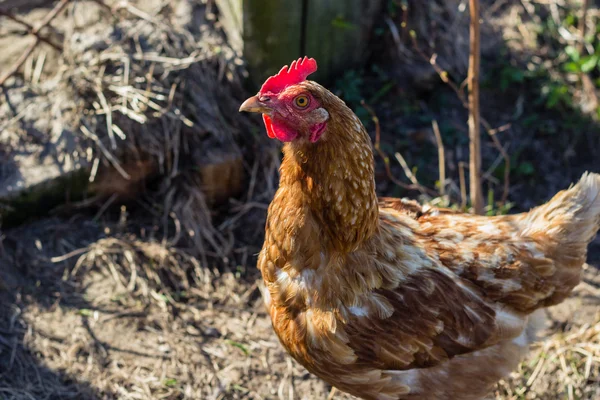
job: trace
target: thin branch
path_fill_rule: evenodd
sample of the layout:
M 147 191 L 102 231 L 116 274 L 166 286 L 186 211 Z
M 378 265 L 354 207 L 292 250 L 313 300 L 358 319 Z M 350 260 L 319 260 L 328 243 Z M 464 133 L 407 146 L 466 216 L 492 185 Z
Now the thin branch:
M 441 68 L 437 63 L 437 54 L 433 54 L 429 57 L 421 48 L 416 39 L 416 35 L 411 30 L 410 35 L 413 47 L 419 56 L 429 63 L 436 72 L 442 81 L 450 87 L 455 93 L 465 108 L 469 109 L 468 100 L 464 92 L 465 81 L 459 87 L 454 81 L 450 79 L 448 72 Z M 510 158 L 497 137 L 492 139 L 495 146 L 502 156 L 505 164 L 504 185 L 504 189 L 502 197 L 502 203 L 506 202 L 508 198 L 510 187 Z M 496 129 L 491 128 L 491 126 L 484 118 L 480 116 L 480 122 L 484 127 L 489 135 L 492 137 L 498 132 L 502 131 L 500 128 Z M 399 52 L 403 53 L 403 46 L 399 39 L 399 35 L 392 30 L 392 36 L 397 46 Z M 390 26 L 394 24 L 392 20 L 388 17 L 385 22 Z M 402 29 L 408 29 L 404 25 Z
M 31 35 L 32 34 L 36 36 L 36 40 L 30 45 L 13 65 L 9 68 L 7 72 L 0 77 L 0 87 L 4 84 L 6 80 L 16 72 L 27 59 L 41 41 L 39 34 L 38 36 L 39 31 L 48 25 L 64 8 L 71 0 L 61 0 L 44 18 L 38 26 L 31 31 Z
M 466 210 L 467 206 L 466 182 L 465 175 L 465 163 L 461 161 L 458 165 L 459 167 L 459 181 L 460 185 L 461 201 L 461 210 Z
M 443 82 L 450 86 L 457 95 L 459 99 L 465 108 L 468 108 L 467 100 L 461 85 L 461 87 L 457 86 L 456 83 L 451 80 L 447 71 L 443 70 L 437 63 L 437 54 L 433 53 L 431 56 L 427 56 L 417 43 L 416 36 L 412 31 L 411 33 L 411 38 L 413 46 L 417 52 L 423 59 L 428 61 Z
M 495 146 L 499 151 L 505 163 L 503 182 L 504 181 L 503 193 L 501 199 L 501 203 L 504 204 L 508 201 L 508 197 L 510 189 L 510 158 L 506 149 L 501 143 L 497 137 L 496 132 L 500 131 L 500 128 L 494 130 L 486 128 Z M 484 127 L 489 127 L 489 125 L 485 124 Z
M 578 29 L 581 37 L 578 46 L 579 54 L 582 54 L 585 44 L 585 39 L 587 24 L 586 26 L 586 21 L 589 8 L 589 0 L 583 0 L 582 11 L 582 15 L 580 20 L 579 23 Z
M 598 108 L 599 101 L 594 84 L 588 73 L 582 71 L 579 73 L 582 86 L 582 90 L 589 103 L 589 109 L 594 110 Z M 578 45 L 578 52 L 582 56 L 585 48 L 585 40 L 587 25 L 586 23 L 589 7 L 590 0 L 583 0 L 582 11 L 582 15 L 578 27 L 580 38 Z M 592 114 L 596 117 L 596 113 Z
M 398 152 L 395 152 L 395 157 L 400 164 L 406 176 L 413 184 L 414 185 L 419 185 L 418 180 L 409 167 L 406 161 L 402 155 Z
M 469 0 L 470 16 L 470 44 L 469 67 L 468 71 L 469 113 L 468 123 L 469 129 L 469 138 L 470 160 L 469 166 L 470 184 L 470 196 L 475 214 L 483 214 L 483 200 L 481 192 L 481 156 L 480 133 L 479 87 L 480 53 L 480 29 L 479 20 L 480 16 L 479 7 L 479 0 Z
M 20 24 L 27 28 L 29 34 L 36 36 L 39 40 L 49 45 L 59 51 L 63 50 L 62 46 L 53 42 L 46 37 L 41 35 L 39 32 L 39 28 L 37 31 L 32 25 L 16 16 L 7 10 L 0 9 L 0 15 L 9 18 L 15 22 Z
M 117 150 L 117 145 L 113 130 L 112 116 L 112 112 L 110 106 L 109 108 L 108 102 L 102 91 L 101 83 L 98 83 L 96 90 L 101 105 L 105 113 L 106 119 L 107 131 L 111 145 L 112 150 Z
M 437 121 L 433 119 L 432 126 L 436 141 L 438 152 L 438 162 L 439 180 L 440 186 L 439 191 L 441 196 L 445 195 L 446 176 L 445 167 L 445 151 L 439 127 Z
M 83 123 L 80 127 L 81 132 L 87 137 L 96 143 L 100 149 L 107 159 L 120 174 L 127 180 L 131 179 L 130 175 L 124 170 L 118 161 L 106 148 L 98 136 L 89 129 Z
M 381 131 L 378 117 L 372 108 L 362 99 L 361 104 L 369 113 L 375 125 L 376 136 L 374 146 L 375 149 L 384 162 L 386 172 L 388 179 L 398 186 L 410 190 L 417 190 L 427 196 L 435 196 L 437 193 L 423 186 L 419 183 L 407 184 L 396 179 L 392 174 L 388 156 L 385 153 L 380 147 Z
M 0 77 L 0 86 L 2 86 L 8 78 L 10 78 L 21 66 L 29 57 L 33 52 L 39 43 L 39 39 L 36 39 L 33 43 L 29 45 L 26 49 L 13 65 L 9 68 L 7 72 Z

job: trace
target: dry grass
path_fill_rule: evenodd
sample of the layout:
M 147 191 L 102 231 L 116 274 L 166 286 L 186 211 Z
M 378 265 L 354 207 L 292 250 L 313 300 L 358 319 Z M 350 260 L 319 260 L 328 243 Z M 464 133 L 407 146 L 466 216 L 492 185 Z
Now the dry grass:
M 0 366 L 0 390 L 4 399 L 49 398 L 117 398 L 130 399 L 173 398 L 232 399 L 289 398 L 290 393 L 312 393 L 325 395 L 328 390 L 323 383 L 292 362 L 279 345 L 259 297 L 255 273 L 203 268 L 195 257 L 166 243 L 131 235 L 107 234 L 108 230 L 85 221 L 61 223 L 54 220 L 39 223 L 7 234 L 3 259 L 12 268 L 0 271 L 0 279 L 16 289 L 1 299 Z M 18 268 L 26 265 L 39 282 L 29 280 Z M 63 246 L 74 248 L 87 240 L 89 245 L 65 254 Z M 40 249 L 36 243 L 45 243 Z
M 57 144 L 57 161 L 68 170 L 73 164 L 88 171 L 91 190 L 95 197 L 75 206 L 78 210 L 89 206 L 100 207 L 99 215 L 123 201 L 140 200 L 146 205 L 148 219 L 164 227 L 174 226 L 176 243 L 190 247 L 205 266 L 209 259 L 232 259 L 235 246 L 230 234 L 215 229 L 210 209 L 215 197 L 227 198 L 243 188 L 243 157 L 255 165 L 254 182 L 248 201 L 261 203 L 272 194 L 277 173 L 271 167 L 278 162 L 276 150 L 254 154 L 255 147 L 270 148 L 265 138 L 247 134 L 255 127 L 245 118 L 239 118 L 237 109 L 244 91 L 241 86 L 242 62 L 231 49 L 215 24 L 210 4 L 186 1 L 90 1 L 71 1 L 54 23 L 53 30 L 63 37 L 63 52 L 57 55 L 53 48 L 40 48 L 25 64 L 22 75 L 10 78 L 4 94 L 15 106 L 0 109 L 0 117 L 8 117 L 0 137 L 8 154 L 29 151 L 33 127 L 37 142 Z M 221 168 L 220 177 L 228 174 L 234 182 L 220 182 L 206 173 Z M 56 57 L 52 62 L 46 61 L 46 52 Z M 256 174 L 270 174 L 267 181 Z M 153 180 L 151 187 L 143 187 L 147 180 Z
M 496 399 L 570 399 L 597 399 L 600 395 L 600 314 L 594 321 L 580 326 L 574 326 L 568 331 L 554 334 L 534 347 L 524 363 L 507 379 L 499 384 L 496 393 Z
M 259 293 L 256 273 L 249 259 L 248 271 L 204 268 L 196 257 L 166 241 L 124 231 L 122 226 L 102 226 L 82 219 L 69 222 L 48 220 L 7 232 L 2 243 L 3 259 L 8 268 L 0 271 L 0 280 L 14 289 L 9 293 L 1 292 L 0 366 L 0 390 L 4 399 L 60 398 L 65 399 L 93 398 L 152 399 L 200 398 L 205 399 L 318 399 L 328 397 L 339 400 L 352 398 L 340 392 L 331 393 L 328 386 L 308 373 L 285 353 L 273 332 Z M 548 336 L 534 348 L 519 369 L 497 387 L 494 399 L 595 399 L 600 379 L 600 320 L 599 316 L 592 322 L 562 324 L 561 320 L 547 331 Z M 598 306 L 597 298 L 580 306 L 593 310 Z M 577 291 L 576 298 L 592 293 L 592 280 L 587 291 Z

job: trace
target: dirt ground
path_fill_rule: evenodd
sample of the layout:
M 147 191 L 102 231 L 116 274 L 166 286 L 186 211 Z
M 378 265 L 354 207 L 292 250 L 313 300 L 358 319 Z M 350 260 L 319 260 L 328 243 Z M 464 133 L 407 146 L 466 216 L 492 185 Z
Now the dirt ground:
M 174 251 L 155 240 L 107 235 L 103 226 L 83 216 L 69 221 L 50 219 L 5 232 L 0 250 L 4 260 L 11 260 L 0 270 L 0 317 L 0 392 L 5 399 L 287 399 L 350 399 L 347 395 L 331 392 L 331 388 L 293 361 L 281 348 L 265 312 L 257 286 L 259 278 L 254 271 L 202 270 L 196 284 L 181 292 L 172 292 L 143 284 L 143 279 L 125 276 L 107 261 L 118 253 L 134 260 L 140 275 L 145 267 L 158 270 Z M 569 383 L 576 387 L 577 398 L 596 399 L 600 389 L 597 360 L 591 366 L 584 386 L 569 380 L 585 375 L 586 346 L 597 346 L 600 330 L 586 331 L 589 336 L 565 341 L 565 337 L 597 321 L 600 302 L 600 259 L 594 259 L 585 271 L 584 282 L 567 302 L 548 310 L 548 327 L 538 348 L 532 351 L 522 369 L 497 387 L 496 399 L 547 399 L 568 398 Z M 86 249 L 90 250 L 100 261 L 89 267 L 82 263 L 72 278 L 73 262 L 81 252 L 70 254 L 67 249 Z M 547 370 L 529 385 L 525 385 L 545 351 L 548 360 Z M 570 361 L 565 370 L 551 360 L 552 354 L 565 354 Z M 194 267 L 180 258 L 178 267 L 189 272 Z
M 73 278 L 68 277 L 78 253 L 65 258 L 66 249 L 83 248 L 90 243 L 97 257 L 108 259 L 117 252 L 127 254 L 144 268 L 143 263 L 154 269 L 168 258 L 170 250 L 159 242 L 152 240 L 117 238 L 106 234 L 102 226 L 79 216 L 70 221 L 50 219 L 5 232 L 2 242 L 3 260 L 11 260 L 0 272 L 2 290 L 0 299 L 2 323 L 0 333 L 0 392 L 5 399 L 174 399 L 185 398 L 208 399 L 319 399 L 349 399 L 347 395 L 331 392 L 331 388 L 293 361 L 282 349 L 273 331 L 259 295 L 257 275 L 252 270 L 240 276 L 239 271 L 202 270 L 202 281 L 182 292 L 170 293 L 166 290 L 146 288 L 132 275 L 128 279 L 101 261 L 92 267 L 81 266 Z M 599 259 L 594 259 L 585 272 L 584 282 L 567 302 L 548 310 L 548 329 L 544 334 L 546 343 L 555 343 L 557 348 L 546 351 L 569 353 L 573 344 L 562 344 L 563 337 L 597 320 L 600 288 Z M 505 396 L 507 389 L 517 391 L 536 366 L 540 350 L 533 350 L 529 359 L 533 365 L 513 374 L 507 383 L 499 385 L 496 398 L 553 399 L 567 397 L 569 380 L 574 378 L 553 364 L 519 396 Z M 598 365 L 594 364 L 585 393 L 580 393 L 577 398 L 594 399 L 600 386 L 598 379 Z M 194 268 L 179 259 L 179 269 Z M 590 344 L 579 338 L 574 345 L 584 347 Z M 581 366 L 573 364 L 567 367 L 581 370 Z
M 226 255 L 206 250 L 204 260 L 195 250 L 193 240 L 181 241 L 179 220 L 163 224 L 162 215 L 149 217 L 147 198 L 130 199 L 48 216 L 13 228 L 0 230 L 0 399 L 346 399 L 352 397 L 336 391 L 294 362 L 280 347 L 260 298 L 255 260 L 262 243 L 262 230 L 276 175 L 278 152 L 272 145 L 261 149 L 275 157 L 267 169 L 254 158 L 244 160 L 247 173 L 244 194 L 211 211 L 213 227 L 228 248 Z M 600 238 L 592 242 L 583 281 L 568 301 L 547 311 L 547 328 L 520 368 L 498 385 L 490 399 L 600 399 Z M 512 161 L 533 166 L 534 173 L 525 168 L 514 171 L 509 199 L 515 203 L 513 211 L 523 211 L 548 199 L 555 192 L 567 186 L 587 169 L 598 171 L 598 143 L 589 140 L 600 132 L 595 121 L 585 120 L 585 133 L 574 145 L 565 146 L 562 138 L 547 132 L 580 129 L 564 123 L 565 115 L 536 104 L 535 82 L 516 85 L 498 97 L 498 87 L 483 87 L 482 112 L 494 127 L 510 121 L 511 129 L 498 135 L 511 152 L 521 154 Z M 434 188 L 437 171 L 436 151 L 429 137 L 432 118 L 440 121 L 446 141 L 449 165 L 456 165 L 467 158 L 463 138 L 464 111 L 452 92 L 439 82 L 432 93 L 428 88 L 406 86 L 393 66 L 374 55 L 371 60 L 385 71 L 364 68 L 362 82 L 348 75 L 334 87 L 353 107 L 353 97 L 369 98 L 380 120 L 385 151 L 401 151 L 424 184 Z M 378 158 L 377 179 L 379 194 L 417 197 L 418 193 L 399 190 L 386 176 L 382 161 Z M 484 141 L 484 165 L 492 165 L 498 157 L 496 148 Z M 502 173 L 487 178 L 485 185 L 499 197 Z M 16 52 L 23 44 L 9 46 L 10 38 L 2 37 L 0 48 Z M 542 127 L 523 120 L 532 112 L 537 114 Z M 458 169 L 449 168 L 452 182 L 457 182 Z M 397 178 L 404 173 L 398 164 L 391 169 Z M 498 12 L 506 17 L 514 11 L 498 6 Z M 372 133 L 374 129 L 367 114 L 361 115 Z M 522 117 L 514 117 L 518 103 Z M 347 90 L 355 84 L 359 94 Z

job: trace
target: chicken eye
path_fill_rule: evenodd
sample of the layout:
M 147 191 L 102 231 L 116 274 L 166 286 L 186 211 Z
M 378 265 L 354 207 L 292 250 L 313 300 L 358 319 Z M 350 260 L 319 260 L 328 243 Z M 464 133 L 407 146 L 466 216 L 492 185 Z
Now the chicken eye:
M 300 108 L 306 108 L 309 104 L 309 100 L 308 96 L 304 95 L 300 95 L 296 97 L 294 101 L 296 106 Z

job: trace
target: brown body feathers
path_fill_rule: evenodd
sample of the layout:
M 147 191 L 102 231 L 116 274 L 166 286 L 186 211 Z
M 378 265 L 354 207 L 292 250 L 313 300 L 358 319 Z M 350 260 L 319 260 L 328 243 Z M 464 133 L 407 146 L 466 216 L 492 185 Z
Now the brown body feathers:
M 587 173 L 577 185 L 556 195 L 550 202 L 525 214 L 497 217 L 481 217 L 433 208 L 428 209 L 408 200 L 376 199 L 371 142 L 359 119 L 338 98 L 314 82 L 307 81 L 299 84 L 317 98 L 329 115 L 327 130 L 316 144 L 303 139 L 285 144 L 280 186 L 269 209 L 264 246 L 257 261 L 266 285 L 265 300 L 278 336 L 291 355 L 313 373 L 342 390 L 367 399 L 480 399 L 492 385 L 515 367 L 535 334 L 535 310 L 561 302 L 579 281 L 581 267 L 586 258 L 586 248 L 600 226 L 600 175 Z

